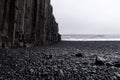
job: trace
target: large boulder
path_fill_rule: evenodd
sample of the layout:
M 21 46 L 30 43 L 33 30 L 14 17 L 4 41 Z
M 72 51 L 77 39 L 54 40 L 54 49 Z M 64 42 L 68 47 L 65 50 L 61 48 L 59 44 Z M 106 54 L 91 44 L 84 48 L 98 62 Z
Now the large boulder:
M 101 57 L 96 55 L 95 61 L 95 65 L 105 65 L 105 59 Z

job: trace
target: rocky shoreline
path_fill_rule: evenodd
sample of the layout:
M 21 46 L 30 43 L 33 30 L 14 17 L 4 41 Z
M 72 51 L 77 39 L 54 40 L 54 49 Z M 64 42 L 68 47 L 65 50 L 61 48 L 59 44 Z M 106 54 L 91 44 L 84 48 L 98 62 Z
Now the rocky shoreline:
M 51 46 L 47 46 L 41 47 L 42 46 L 36 47 L 25 48 L 9 49 L 0 49 L 0 79 L 3 80 L 119 80 L 120 78 L 120 65 L 119 67 L 120 61 L 120 43 L 119 41 L 107 42 L 103 41 L 99 42 L 100 41 L 88 42 L 89 41 L 84 42 L 80 41 L 81 42 L 67 41 L 62 41 L 59 43 L 55 44 Z M 96 60 L 105 63 L 101 65 L 97 64 L 96 65 Z M 118 64 L 117 65 L 117 66 L 114 65 Z M 97 60 L 96 58 L 97 55 Z M 104 58 L 104 62 L 103 60 Z

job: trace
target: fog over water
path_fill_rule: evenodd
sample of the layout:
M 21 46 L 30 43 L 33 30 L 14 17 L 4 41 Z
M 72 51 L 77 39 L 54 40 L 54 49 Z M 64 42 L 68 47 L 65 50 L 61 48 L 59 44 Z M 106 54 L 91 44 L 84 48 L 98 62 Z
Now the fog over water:
M 62 34 L 115 34 L 120 35 L 120 0 L 51 0 L 51 2 L 53 6 L 54 16 L 55 14 L 56 19 L 59 24 L 60 32 Z

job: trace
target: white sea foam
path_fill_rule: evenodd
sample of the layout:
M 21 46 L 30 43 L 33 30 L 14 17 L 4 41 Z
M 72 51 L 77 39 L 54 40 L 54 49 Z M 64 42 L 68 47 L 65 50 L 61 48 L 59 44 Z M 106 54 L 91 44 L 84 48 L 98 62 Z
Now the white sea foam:
M 65 41 L 120 41 L 120 35 L 62 35 L 62 40 Z
M 120 41 L 120 38 L 116 39 L 115 38 L 105 39 L 80 39 L 70 38 L 68 39 L 61 39 L 64 41 Z

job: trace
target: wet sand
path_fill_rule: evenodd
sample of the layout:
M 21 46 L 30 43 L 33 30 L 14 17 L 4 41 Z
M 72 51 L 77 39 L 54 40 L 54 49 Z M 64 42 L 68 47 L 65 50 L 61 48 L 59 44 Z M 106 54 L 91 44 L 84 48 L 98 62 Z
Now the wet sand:
M 95 62 L 95 57 L 96 55 L 101 57 L 105 59 L 105 63 L 112 62 L 112 63 L 116 62 L 120 62 L 120 42 L 118 41 L 93 41 L 63 41 L 61 42 L 50 46 L 38 47 L 33 47 L 25 49 L 26 48 L 10 49 L 1 49 L 0 52 L 0 79 L 3 80 L 7 79 L 8 80 L 119 80 L 120 78 L 120 69 L 119 67 L 102 65 L 98 65 L 94 64 Z M 76 54 L 80 54 L 79 53 L 83 55 L 82 57 L 77 57 Z

